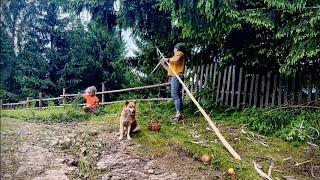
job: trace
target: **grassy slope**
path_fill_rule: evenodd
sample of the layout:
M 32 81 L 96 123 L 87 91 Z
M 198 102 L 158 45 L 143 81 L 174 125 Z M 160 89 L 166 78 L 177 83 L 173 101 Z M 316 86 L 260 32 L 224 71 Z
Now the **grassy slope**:
M 225 117 L 220 114 L 213 115 L 219 118 L 217 125 L 221 132 L 234 149 L 239 153 L 243 160 L 239 162 L 233 158 L 223 146 L 213 132 L 206 130 L 207 124 L 203 117 L 192 114 L 187 115 L 186 124 L 182 126 L 178 124 L 172 124 L 169 119 L 174 111 L 172 103 L 155 104 L 149 103 L 138 105 L 138 117 L 142 130 L 139 134 L 134 135 L 133 140 L 139 142 L 141 145 L 137 152 L 139 155 L 153 158 L 169 156 L 189 156 L 200 162 L 201 156 L 205 153 L 211 154 L 213 158 L 212 163 L 208 168 L 212 168 L 218 171 L 224 172 L 231 167 L 235 169 L 240 179 L 258 179 L 259 177 L 253 168 L 252 161 L 255 161 L 261 165 L 264 172 L 268 172 L 269 162 L 274 161 L 275 168 L 272 172 L 272 177 L 281 177 L 287 175 L 293 175 L 299 179 L 305 178 L 305 170 L 304 166 L 294 167 L 295 162 L 302 162 L 314 158 L 317 165 L 320 161 L 319 156 L 315 155 L 313 151 L 305 144 L 296 142 L 289 143 L 275 137 L 269 136 L 267 137 L 259 136 L 255 133 L 250 132 L 243 124 L 235 123 L 229 120 L 224 122 Z M 89 119 L 104 126 L 108 126 L 115 131 L 118 129 L 118 119 L 123 104 L 117 104 L 105 107 L 100 115 L 88 116 L 82 113 L 80 109 L 49 109 L 40 111 L 36 110 L 4 110 L 2 113 L 3 116 L 27 120 L 42 120 L 52 122 L 79 120 Z M 147 130 L 147 126 L 150 121 L 160 121 L 162 126 L 160 133 L 151 133 Z M 269 146 L 268 148 L 259 142 L 266 142 Z M 282 161 L 290 156 L 291 160 Z M 195 144 L 191 142 L 200 142 L 200 144 Z M 247 134 L 241 132 L 242 128 Z

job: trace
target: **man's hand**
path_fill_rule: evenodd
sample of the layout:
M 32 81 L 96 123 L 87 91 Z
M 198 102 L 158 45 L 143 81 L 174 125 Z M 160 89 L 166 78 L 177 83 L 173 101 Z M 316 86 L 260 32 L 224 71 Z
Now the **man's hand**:
M 168 62 L 169 58 L 162 58 L 161 60 L 161 64 L 162 63 Z

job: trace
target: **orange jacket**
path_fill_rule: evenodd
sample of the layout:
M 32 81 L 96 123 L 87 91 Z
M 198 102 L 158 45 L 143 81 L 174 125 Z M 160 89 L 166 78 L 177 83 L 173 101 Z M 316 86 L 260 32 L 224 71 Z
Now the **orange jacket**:
M 87 94 L 85 94 L 84 97 L 85 101 L 86 99 L 86 104 L 89 105 L 94 106 L 92 107 L 97 107 L 99 104 L 99 100 L 97 96 L 91 96 Z

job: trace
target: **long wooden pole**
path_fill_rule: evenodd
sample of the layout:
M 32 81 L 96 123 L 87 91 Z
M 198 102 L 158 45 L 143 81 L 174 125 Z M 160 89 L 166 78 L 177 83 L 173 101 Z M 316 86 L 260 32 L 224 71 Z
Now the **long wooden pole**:
M 167 64 L 170 69 L 174 74 L 177 79 L 178 79 L 182 86 L 189 96 L 190 98 L 194 103 L 205 118 L 215 133 L 223 144 L 227 149 L 236 159 L 241 160 L 241 158 L 239 154 L 235 151 L 222 135 L 218 129 L 208 115 L 201 106 L 198 102 L 194 97 L 182 80 L 178 75 L 173 69 L 167 61 Z M 162 57 L 163 58 L 164 58 L 163 54 Z
M 156 66 L 151 73 L 151 74 L 161 65 L 167 70 L 168 67 L 164 66 L 166 65 L 164 64 L 160 61 L 159 62 Z M 164 56 L 160 50 L 159 50 L 157 46 L 155 46 L 157 51 L 157 54 L 161 56 L 163 59 L 164 57 Z

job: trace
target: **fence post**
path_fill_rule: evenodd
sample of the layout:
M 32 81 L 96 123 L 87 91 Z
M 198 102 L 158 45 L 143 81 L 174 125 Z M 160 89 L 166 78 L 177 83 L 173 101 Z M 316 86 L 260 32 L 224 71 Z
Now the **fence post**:
M 265 102 L 265 107 L 269 107 L 269 103 L 270 97 L 269 98 L 270 92 L 270 84 L 271 72 L 268 72 L 267 77 L 267 85 L 266 89 L 267 87 L 266 91 Z
M 234 107 L 234 103 L 235 93 L 235 82 L 236 84 L 235 80 L 236 68 L 236 66 L 231 67 L 233 68 L 232 73 L 232 82 L 231 95 L 230 93 L 231 97 L 231 107 Z
M 102 97 L 102 98 L 101 102 L 104 103 L 105 101 L 105 94 L 103 92 Z M 105 83 L 103 81 L 102 86 L 102 92 L 106 91 L 105 90 Z
M 0 111 L 2 111 L 3 101 L 4 100 L 0 99 Z
M 229 69 L 227 77 L 226 91 L 225 106 L 228 106 L 229 104 L 228 105 L 229 101 L 230 91 L 230 87 L 232 72 L 232 66 L 229 66 Z
M 29 97 L 27 97 L 26 100 L 26 108 L 29 108 Z
M 66 92 L 65 94 L 66 90 L 67 89 L 63 88 L 63 93 L 62 91 L 63 96 L 62 103 L 64 106 L 66 103 L 66 98 L 65 96 Z
M 42 109 L 42 92 L 39 92 L 39 109 Z
M 254 81 L 256 77 L 256 76 L 254 73 L 252 77 L 251 75 L 250 87 L 249 94 L 249 107 L 253 106 L 252 105 L 253 90 L 254 86 Z
M 218 76 L 218 82 L 216 92 L 216 103 L 217 105 L 219 101 L 220 89 L 221 75 L 221 71 L 219 71 Z
M 263 75 L 261 79 L 261 85 L 260 90 L 261 88 L 260 92 L 259 97 L 260 95 L 260 108 L 266 107 L 265 106 L 266 99 L 264 102 L 265 92 L 265 84 L 266 86 L 265 79 L 265 75 Z
M 257 74 L 256 73 L 255 85 L 254 98 L 254 102 L 253 106 L 258 107 L 257 99 L 258 95 L 258 87 L 259 83 L 258 85 L 259 81 L 259 76 L 261 75 Z
M 247 97 L 247 93 L 248 81 L 248 75 L 247 77 L 246 73 L 244 73 L 244 77 L 245 79 L 244 84 L 243 99 L 242 107 L 245 108 L 246 108 Z
M 228 69 L 227 66 L 224 70 L 223 79 L 222 84 L 221 99 L 220 103 L 218 103 L 222 106 L 224 102 L 225 88 L 226 84 L 227 70 Z
M 242 75 L 243 69 L 241 66 L 239 74 L 238 88 L 237 93 L 237 102 L 236 105 L 237 103 L 236 107 L 239 108 L 240 106 L 241 91 L 242 81 Z
M 205 79 L 204 86 L 207 87 L 209 80 L 208 81 L 209 75 L 209 69 L 210 65 L 208 64 L 207 63 L 205 70 Z

